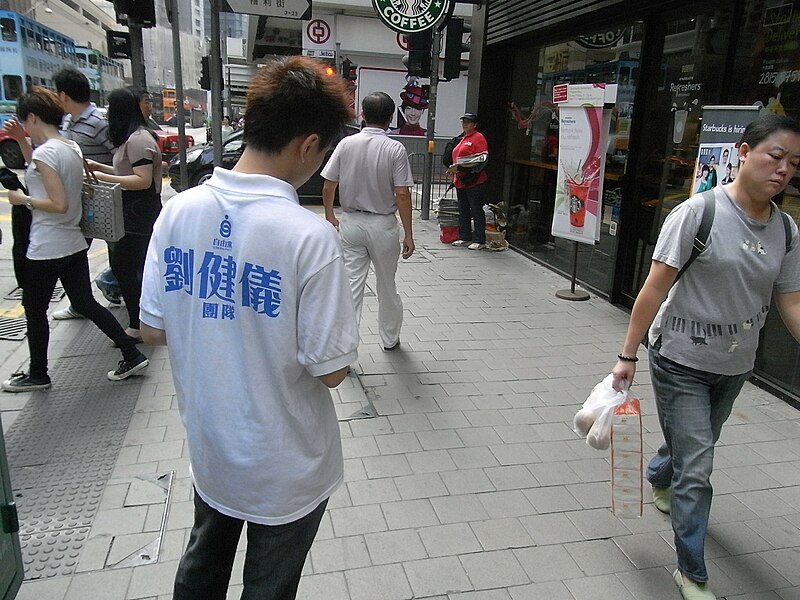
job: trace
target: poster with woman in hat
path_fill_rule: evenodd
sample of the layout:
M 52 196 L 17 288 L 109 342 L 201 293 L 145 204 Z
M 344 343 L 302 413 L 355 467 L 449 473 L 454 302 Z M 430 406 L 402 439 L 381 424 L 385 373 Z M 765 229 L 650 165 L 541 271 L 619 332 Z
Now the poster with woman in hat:
M 425 136 L 427 132 L 426 128 L 421 127 L 420 122 L 426 109 L 428 108 L 428 98 L 424 95 L 423 90 L 416 78 L 409 78 L 408 82 L 400 94 L 401 105 L 398 111 L 398 128 L 391 130 L 390 133 L 398 135 Z

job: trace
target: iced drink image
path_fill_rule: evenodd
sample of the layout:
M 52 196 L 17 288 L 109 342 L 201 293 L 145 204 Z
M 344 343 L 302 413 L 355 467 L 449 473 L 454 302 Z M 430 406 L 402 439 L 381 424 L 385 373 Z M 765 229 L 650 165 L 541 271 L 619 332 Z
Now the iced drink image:
M 577 228 L 583 228 L 585 223 L 586 207 L 587 200 L 590 188 L 590 181 L 586 181 L 579 183 L 567 177 L 566 183 L 568 192 L 569 204 L 570 226 Z

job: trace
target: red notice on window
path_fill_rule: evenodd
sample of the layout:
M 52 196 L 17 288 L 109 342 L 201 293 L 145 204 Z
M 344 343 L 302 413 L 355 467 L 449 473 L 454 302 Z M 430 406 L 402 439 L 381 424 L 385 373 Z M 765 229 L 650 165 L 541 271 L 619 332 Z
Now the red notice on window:
M 553 102 L 556 103 L 566 102 L 568 99 L 568 84 L 561 84 L 553 86 Z

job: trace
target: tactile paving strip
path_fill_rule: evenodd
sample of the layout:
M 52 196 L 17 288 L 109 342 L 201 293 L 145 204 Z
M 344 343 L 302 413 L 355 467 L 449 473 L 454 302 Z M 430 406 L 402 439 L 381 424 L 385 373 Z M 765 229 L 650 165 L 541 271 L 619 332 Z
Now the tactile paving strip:
M 21 535 L 20 540 L 23 547 L 23 562 L 25 567 L 26 579 L 38 579 L 55 576 L 67 576 L 73 573 L 78 564 L 82 548 L 89 534 L 89 526 L 75 529 L 48 532 L 31 535 Z
M 88 320 L 80 328 L 62 356 L 51 365 L 52 389 L 46 392 L 35 392 L 6 435 L 7 450 L 12 482 L 20 518 L 20 537 L 27 579 L 37 579 L 72 574 L 75 569 L 108 480 L 112 473 L 138 398 L 139 386 L 136 381 L 110 382 L 105 375 L 120 358 L 119 351 L 111 348 L 109 340 Z M 77 356 L 76 347 L 91 351 L 89 356 Z

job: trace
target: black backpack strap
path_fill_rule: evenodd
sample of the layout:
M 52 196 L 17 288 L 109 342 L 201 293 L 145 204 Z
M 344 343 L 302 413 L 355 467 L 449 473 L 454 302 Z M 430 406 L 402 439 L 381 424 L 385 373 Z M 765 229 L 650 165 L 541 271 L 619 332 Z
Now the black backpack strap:
M 700 254 L 705 250 L 715 215 L 715 191 L 712 189 L 703 192 L 704 206 L 701 222 L 693 242 L 692 252 L 689 258 L 679 271 L 673 284 L 678 281 L 691 264 L 695 261 Z
M 781 216 L 783 221 L 785 232 L 785 242 L 786 254 L 791 250 L 792 234 L 791 224 L 790 221 L 791 217 L 787 213 L 780 211 Z

